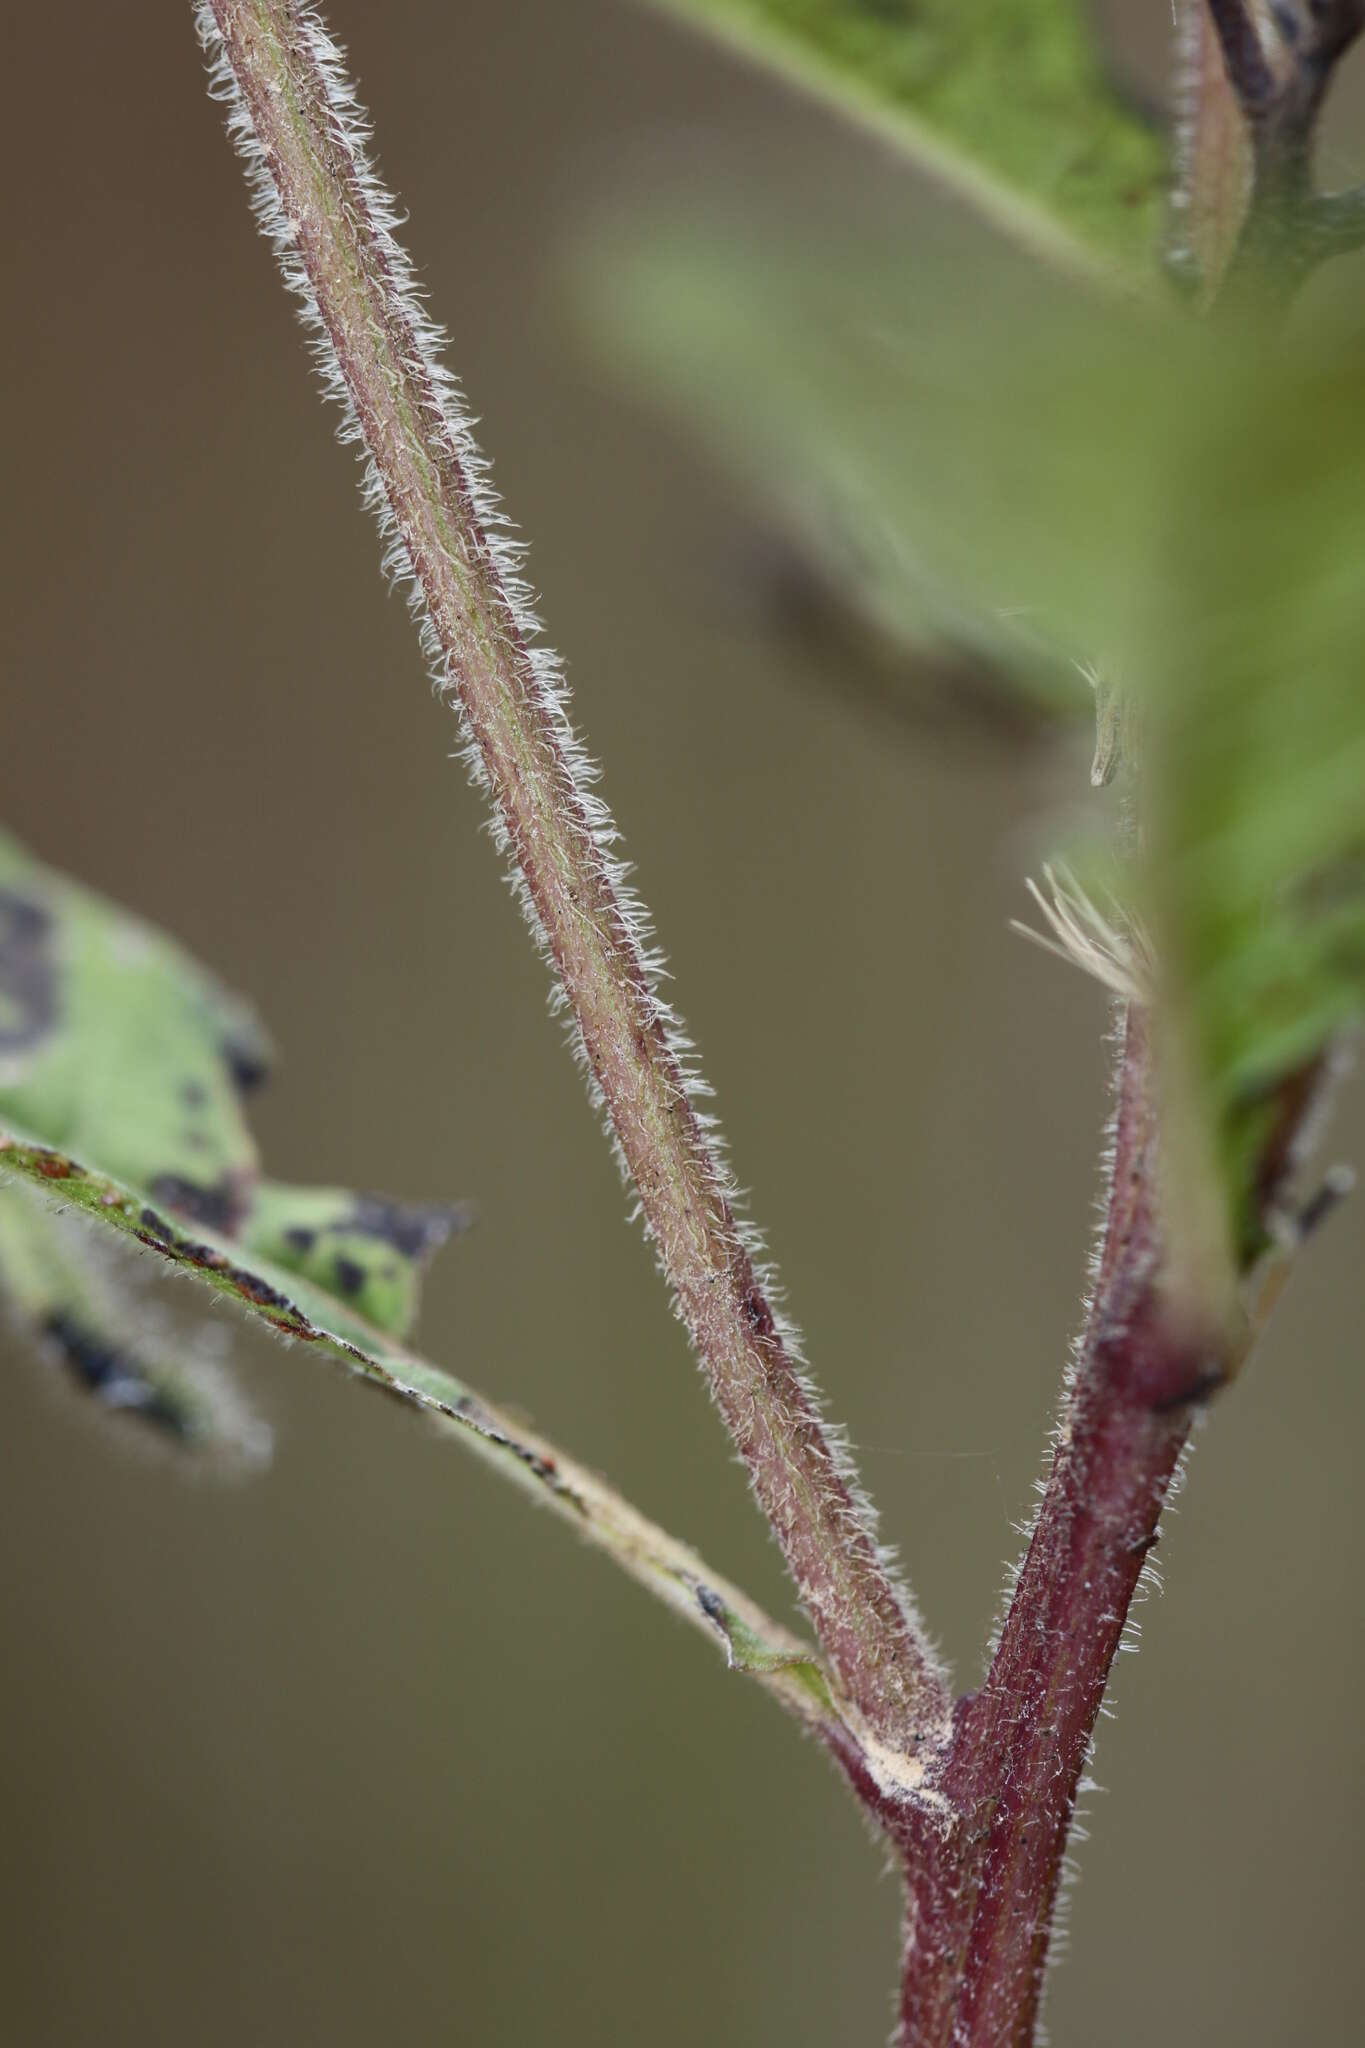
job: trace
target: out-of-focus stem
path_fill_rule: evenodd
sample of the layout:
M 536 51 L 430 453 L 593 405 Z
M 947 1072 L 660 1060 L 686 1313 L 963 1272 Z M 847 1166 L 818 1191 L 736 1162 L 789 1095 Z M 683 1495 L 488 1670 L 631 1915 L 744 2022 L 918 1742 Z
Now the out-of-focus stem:
M 1205 219 L 1217 263 L 1203 274 L 1204 299 L 1234 310 L 1281 307 L 1315 265 L 1361 242 L 1356 223 L 1361 203 L 1355 194 L 1320 195 L 1315 189 L 1312 156 L 1318 117 L 1338 65 L 1365 27 L 1365 0 L 1279 0 L 1272 7 L 1257 0 L 1197 0 L 1208 12 L 1200 28 L 1204 53 L 1186 118 L 1191 137 L 1184 155 L 1195 176 L 1187 195 L 1192 213 Z M 1227 171 L 1230 150 L 1243 168 L 1243 190 L 1221 189 L 1218 181 Z M 1234 142 L 1230 132 L 1234 121 L 1242 133 Z

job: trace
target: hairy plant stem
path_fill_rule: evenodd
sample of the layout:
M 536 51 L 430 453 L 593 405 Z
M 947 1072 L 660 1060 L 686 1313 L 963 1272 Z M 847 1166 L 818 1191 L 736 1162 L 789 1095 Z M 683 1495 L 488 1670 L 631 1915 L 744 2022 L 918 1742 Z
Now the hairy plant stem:
M 1042 1500 L 988 1675 L 980 1690 L 959 1700 L 952 1744 L 930 1778 L 952 1819 L 937 1823 L 922 1810 L 908 1814 L 902 1832 L 909 1895 L 900 2038 L 915 2048 L 996 2048 L 1033 2039 L 1061 1866 L 1079 1785 L 1110 1670 L 1195 1409 L 1224 1378 L 1225 1364 L 1202 1337 L 1174 1322 L 1161 1290 L 1162 1247 L 1155 1205 L 1155 1125 L 1145 1016 L 1131 1004 L 1122 1019 L 1110 1194 L 1093 1293 Z
M 490 536 L 469 432 L 437 370 L 416 300 L 389 231 L 390 212 L 363 154 L 363 131 L 315 15 L 289 0 L 216 0 L 198 11 L 202 33 L 238 116 L 238 136 L 263 177 L 256 196 L 317 316 L 435 640 L 441 674 L 457 701 L 525 889 L 525 901 L 570 1003 L 593 1086 L 600 1094 L 652 1238 L 724 1420 L 743 1458 L 854 1719 L 906 1766 L 946 1724 L 943 1680 L 878 1553 L 868 1515 L 818 1414 L 735 1218 L 724 1172 L 697 1110 L 630 911 L 607 853 L 611 828 L 587 794 L 562 705 L 528 641 L 525 609 L 505 574 L 505 552 Z
M 1026 2048 L 1034 2040 L 1061 1873 L 1077 1795 L 1113 1660 L 1197 1409 L 1239 1365 L 1250 1336 L 1185 1320 L 1163 1284 L 1169 1258 L 1159 1200 L 1157 1086 L 1144 1009 L 1130 1002 L 1121 1021 L 1110 1190 L 1093 1292 L 1044 1491 L 984 1685 L 957 1702 L 952 1739 L 934 1761 L 925 1788 L 942 1803 L 936 1813 L 923 1799 L 883 1818 L 903 1854 L 908 1905 L 899 2037 L 904 2048 Z M 1365 0 L 1286 0 L 1271 18 L 1242 0 L 1197 0 L 1198 16 L 1186 16 L 1185 105 L 1177 252 L 1188 250 L 1204 307 L 1263 314 L 1284 303 L 1314 263 L 1365 239 L 1365 198 L 1314 193 L 1310 152 L 1318 114 L 1336 64 L 1365 22 Z M 1321 1075 L 1311 1068 L 1288 1085 L 1263 1160 L 1261 1191 L 1267 1216 L 1276 1206 Z
M 1186 49 L 1182 66 L 1181 173 L 1177 189 L 1177 258 L 1188 257 L 1203 304 L 1239 313 L 1284 304 L 1317 264 L 1365 244 L 1365 194 L 1355 191 L 1322 195 L 1314 186 L 1312 153 L 1319 114 L 1338 65 L 1365 27 L 1365 0 L 1281 0 L 1272 8 L 1251 0 L 1184 0 Z
M 504 545 L 493 532 L 468 426 L 438 368 L 344 82 L 314 14 L 291 0 L 200 0 L 199 23 L 257 182 L 257 202 L 323 335 L 338 387 L 372 460 L 375 490 L 421 598 L 442 681 L 457 697 L 475 761 L 489 787 L 537 929 L 571 1005 L 585 1061 L 707 1377 L 818 1632 L 832 1684 L 779 1661 L 758 1667 L 812 1721 L 899 1852 L 909 1893 L 899 2036 L 906 2048 L 1026 2048 L 1034 2035 L 1063 1856 L 1106 1682 L 1196 1409 L 1236 1366 L 1229 1340 L 1176 1315 L 1158 1201 L 1157 1117 L 1146 1013 L 1130 1003 L 1121 1020 L 1111 1184 L 1092 1297 L 1038 1514 L 984 1684 L 950 1713 L 944 1679 L 876 1550 L 869 1516 L 821 1422 L 738 1223 L 715 1147 L 691 1100 L 689 1079 L 609 849 L 611 825 L 589 794 L 555 679 L 534 646 Z M 1205 38 L 1198 73 L 1221 128 L 1205 164 L 1209 246 L 1234 269 L 1246 242 L 1225 216 L 1243 197 L 1226 130 L 1229 89 L 1266 93 L 1282 75 L 1239 10 L 1219 0 L 1217 52 Z M 1302 134 L 1275 154 L 1270 111 L 1252 135 L 1256 166 L 1304 164 L 1320 92 L 1274 102 L 1304 108 Z M 1341 246 L 1361 229 L 1364 208 L 1337 200 L 1322 232 Z M 714 1620 L 687 1567 L 675 1581 Z M 1343 35 L 1360 10 L 1336 7 Z
M 1234 254 L 1246 218 L 1254 172 L 1248 127 L 1227 72 L 1222 46 L 1205 0 L 1179 0 L 1177 61 L 1175 79 L 1175 176 L 1172 187 L 1167 263 L 1174 280 L 1206 308 L 1212 303 Z

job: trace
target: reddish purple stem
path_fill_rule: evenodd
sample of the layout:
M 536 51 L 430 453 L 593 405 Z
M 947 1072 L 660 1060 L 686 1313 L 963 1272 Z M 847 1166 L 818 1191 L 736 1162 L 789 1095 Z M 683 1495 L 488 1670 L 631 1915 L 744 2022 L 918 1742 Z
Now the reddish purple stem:
M 1136 1587 L 1196 1408 L 1223 1376 L 1207 1347 L 1175 1328 L 1162 1298 L 1154 1197 L 1154 1138 L 1145 1019 L 1132 1007 L 1124 1019 L 1112 1186 L 1093 1299 L 1044 1496 L 1001 1636 L 983 1688 L 958 1701 L 953 1738 L 932 1779 L 945 1807 L 939 1816 L 921 1807 L 884 1817 L 904 1855 L 909 1896 L 900 2028 L 904 2048 L 1022 2048 L 1033 2039 L 1063 1854 L 1096 1720 Z

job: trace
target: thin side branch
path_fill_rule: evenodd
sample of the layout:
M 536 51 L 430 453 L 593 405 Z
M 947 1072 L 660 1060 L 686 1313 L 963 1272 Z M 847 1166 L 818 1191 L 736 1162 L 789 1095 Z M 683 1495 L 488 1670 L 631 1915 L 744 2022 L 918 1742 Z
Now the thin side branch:
M 568 721 L 562 679 L 551 657 L 534 643 L 534 625 L 456 388 L 439 366 L 438 346 L 393 233 L 394 213 L 366 157 L 364 124 L 334 49 L 314 12 L 289 0 L 215 0 L 198 8 L 198 23 L 235 138 L 252 171 L 258 212 L 313 323 L 326 377 L 371 461 L 370 494 L 392 539 L 391 563 L 410 573 L 439 683 L 459 705 L 474 773 L 489 788 L 530 921 L 562 984 L 590 1085 L 605 1111 L 680 1313 L 848 1704 L 875 1741 L 906 1762 L 944 1730 L 948 1704 L 940 1671 L 876 1543 L 871 1518 L 838 1441 L 825 1427 L 736 1210 L 714 1136 L 694 1103 L 700 1087 L 672 1018 L 658 996 L 642 918 L 611 852 L 614 834 Z
M 371 1386 L 414 1406 L 566 1522 L 685 1620 L 720 1643 L 731 1667 L 751 1674 L 846 1762 L 856 1753 L 853 1738 L 836 1711 L 827 1674 L 815 1650 L 771 1620 L 742 1591 L 711 1570 L 693 1550 L 648 1520 L 597 1476 L 446 1372 L 431 1365 L 297 1278 L 251 1257 L 238 1244 L 163 1216 L 132 1190 L 64 1153 L 0 1128 L 0 1173 L 27 1183 L 58 1206 L 151 1253 L 230 1300 L 277 1333 L 339 1359 Z

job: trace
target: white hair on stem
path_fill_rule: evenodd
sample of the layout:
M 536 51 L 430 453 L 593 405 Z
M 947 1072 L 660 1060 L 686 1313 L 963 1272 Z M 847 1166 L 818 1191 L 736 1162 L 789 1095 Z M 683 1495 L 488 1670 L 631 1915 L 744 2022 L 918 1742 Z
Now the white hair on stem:
M 1030 877 L 1025 885 L 1048 928 L 1042 932 L 1019 920 L 1011 920 L 1011 929 L 1033 943 L 1080 968 L 1123 1000 L 1146 1004 L 1152 997 L 1152 949 L 1144 930 L 1111 897 L 1107 911 L 1101 908 L 1064 863 L 1043 865 L 1044 890 Z
M 427 314 L 408 258 L 397 241 L 398 211 L 371 167 L 369 125 L 333 43 L 312 6 L 291 5 L 278 15 L 320 85 L 326 133 L 337 154 L 336 190 L 361 216 L 326 231 L 368 242 L 382 283 L 384 338 L 396 375 L 412 379 L 422 455 L 435 465 L 450 456 L 455 476 L 425 477 L 433 500 L 442 485 L 459 499 L 461 540 L 472 536 L 472 558 L 444 562 L 463 590 L 480 575 L 501 666 L 512 669 L 544 736 L 535 764 L 563 837 L 588 847 L 589 906 L 569 891 L 575 913 L 600 934 L 636 1008 L 639 1070 L 692 1128 L 688 1167 L 714 1212 L 720 1252 L 695 1255 L 690 1301 L 665 1243 L 646 1215 L 650 1194 L 636 1181 L 635 1200 L 682 1315 L 710 1368 L 701 1334 L 708 1302 L 695 1283 L 736 1288 L 736 1274 L 753 1274 L 735 1313 L 755 1318 L 738 1343 L 755 1377 L 723 1396 L 716 1369 L 708 1377 L 733 1429 L 738 1401 L 746 1400 L 765 1428 L 752 1430 L 751 1476 L 820 1628 L 821 1590 L 800 1568 L 791 1532 L 805 1514 L 817 1558 L 822 1527 L 827 1547 L 824 1621 L 838 1623 L 841 1600 L 856 1648 L 841 1660 L 845 1682 L 861 1658 L 869 1696 L 886 1707 L 878 1734 L 916 1728 L 941 1727 L 947 1704 L 939 1667 L 887 1552 L 877 1544 L 873 1512 L 856 1479 L 844 1434 L 826 1424 L 754 1226 L 737 1215 L 738 1196 L 714 1118 L 698 1104 L 708 1094 L 691 1042 L 658 987 L 665 969 L 643 907 L 616 853 L 617 828 L 594 786 L 599 774 L 570 723 L 563 667 L 544 643 L 523 569 L 523 551 L 496 500 L 459 385 L 441 361 L 446 339 Z M 198 0 L 195 22 L 209 63 L 211 93 L 226 106 L 228 131 L 247 168 L 256 220 L 274 246 L 286 284 L 297 297 L 325 392 L 342 409 L 341 439 L 366 448 L 364 498 L 380 523 L 387 577 L 405 583 L 435 686 L 460 716 L 464 764 L 477 786 L 500 802 L 451 649 L 443 641 L 393 500 L 394 482 L 377 464 L 300 246 L 302 222 L 289 219 L 223 29 L 235 11 L 230 0 Z M 559 975 L 560 963 L 535 892 L 536 878 L 519 817 L 495 803 L 489 827 L 540 950 Z M 594 1105 L 606 1114 L 618 1167 L 629 1182 L 632 1174 L 619 1123 L 620 1104 L 609 1101 L 588 1044 L 578 993 L 557 977 L 550 1007 L 566 1010 L 570 1038 Z M 781 1386 L 758 1379 L 759 1331 L 775 1338 L 764 1353 L 793 1389 L 786 1409 Z M 272 54 L 281 65 L 299 61 L 294 48 Z
M 1091 1206 L 1095 1220 L 1087 1260 L 1079 1326 L 1067 1348 L 1056 1408 L 1047 1435 L 1047 1465 L 1032 1483 L 1036 1501 L 1023 1519 L 1011 1525 L 1023 1546 L 1018 1558 L 1004 1562 L 1005 1580 L 987 1644 L 987 1664 L 994 1664 L 1043 1507 L 1056 1460 L 1064 1454 L 1070 1440 L 1074 1410 L 1091 1340 L 1109 1228 L 1119 1146 L 1123 1066 L 1127 1031 L 1125 998 L 1114 1005 L 1108 1042 L 1114 1054 L 1113 1095 L 1102 1134 L 1097 1191 Z M 1073 953 L 1014 920 L 1010 928 L 1075 965 Z M 1037 901 L 1044 900 L 1031 880 L 1027 885 Z M 1053 870 L 1045 864 L 1044 877 L 1051 887 Z

